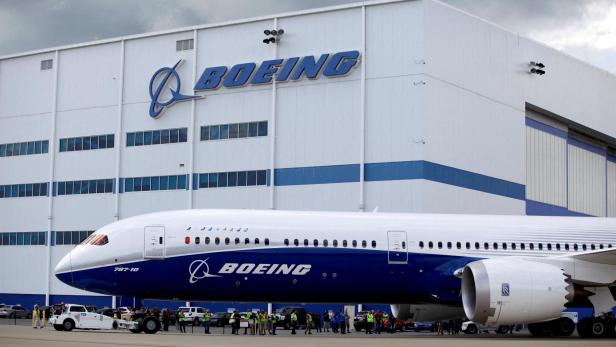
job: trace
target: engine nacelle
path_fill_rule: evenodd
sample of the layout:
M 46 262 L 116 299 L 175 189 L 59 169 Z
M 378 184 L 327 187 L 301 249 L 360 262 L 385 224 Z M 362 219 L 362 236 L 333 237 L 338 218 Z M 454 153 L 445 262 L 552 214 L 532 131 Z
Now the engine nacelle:
M 477 261 L 468 264 L 464 269 L 461 276 L 462 282 L 462 298 L 465 314 L 471 320 L 479 323 L 498 324 L 534 323 L 559 318 L 566 302 L 573 300 L 573 287 L 570 283 L 569 278 L 561 269 L 556 266 L 533 261 L 508 258 L 497 258 Z

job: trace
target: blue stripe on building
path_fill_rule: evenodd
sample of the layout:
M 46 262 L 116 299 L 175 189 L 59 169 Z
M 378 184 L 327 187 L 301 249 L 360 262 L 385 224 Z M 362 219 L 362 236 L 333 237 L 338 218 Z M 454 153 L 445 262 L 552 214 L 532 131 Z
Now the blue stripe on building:
M 360 168 L 359 164 L 349 164 L 347 165 L 317 166 L 311 167 L 285 168 L 276 169 L 274 181 L 276 186 L 301 185 L 339 183 L 359 182 L 359 174 Z
M 567 140 L 568 144 L 575 146 L 605 157 L 607 153 L 606 149 L 589 144 L 580 141 L 570 137 Z
M 527 119 L 525 121 L 527 126 L 536 129 L 553 135 L 561 138 L 566 139 L 568 138 L 568 134 L 567 132 L 551 126 L 537 121 L 529 118 L 525 118 Z
M 557 206 L 531 200 L 526 200 L 526 215 L 545 216 L 578 216 L 576 217 L 591 216 L 589 215 L 569 210 L 565 207 Z

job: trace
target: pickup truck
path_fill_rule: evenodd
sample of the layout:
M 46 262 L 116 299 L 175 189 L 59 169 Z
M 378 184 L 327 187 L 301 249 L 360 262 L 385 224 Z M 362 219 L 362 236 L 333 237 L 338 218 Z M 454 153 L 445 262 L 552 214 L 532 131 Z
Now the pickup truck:
M 59 315 L 52 316 L 49 320 L 49 324 L 59 331 L 71 331 L 75 329 L 106 330 L 127 329 L 134 333 L 138 333 L 142 331 L 148 334 L 156 333 L 160 328 L 160 322 L 153 317 L 145 317 L 135 321 L 117 319 L 95 312 L 89 312 L 84 305 L 66 304 L 63 312 Z

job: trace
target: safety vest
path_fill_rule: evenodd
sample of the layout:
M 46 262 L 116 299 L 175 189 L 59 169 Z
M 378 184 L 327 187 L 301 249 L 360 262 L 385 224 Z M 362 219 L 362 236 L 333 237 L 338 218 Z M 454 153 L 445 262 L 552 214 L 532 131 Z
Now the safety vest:
M 312 318 L 311 314 L 307 314 L 306 318 L 307 316 L 307 322 L 312 322 L 313 319 Z
M 231 315 L 229 319 L 229 323 L 231 324 L 235 323 L 235 316 L 233 315 Z
M 272 323 L 276 324 L 278 319 L 276 318 L 278 318 L 275 314 L 271 314 L 273 315 L 270 315 Z
M 374 321 L 374 316 L 370 313 L 368 314 L 367 315 L 367 322 L 369 323 L 373 323 Z
M 298 318 L 296 313 L 292 313 L 291 316 L 291 321 L 295 322 L 299 319 Z
M 210 319 L 211 314 L 208 312 L 207 311 L 204 315 L 204 321 L 209 321 Z
M 185 316 L 184 313 L 181 312 L 179 315 L 179 321 L 182 322 L 185 320 Z

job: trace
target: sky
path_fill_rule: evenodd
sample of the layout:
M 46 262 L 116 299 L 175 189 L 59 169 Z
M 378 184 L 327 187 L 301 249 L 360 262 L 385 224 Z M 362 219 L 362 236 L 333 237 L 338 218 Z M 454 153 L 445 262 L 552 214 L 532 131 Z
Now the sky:
M 356 2 L 358 0 L 0 0 L 0 56 L 15 53 L 75 43 L 120 36 L 230 20 L 332 5 Z M 495 23 L 510 30 L 539 41 L 616 74 L 616 0 L 442 0 L 442 1 Z

